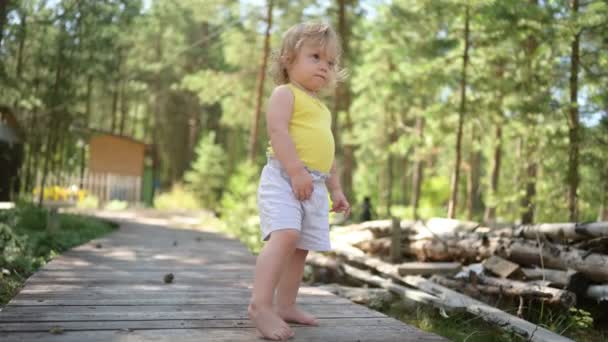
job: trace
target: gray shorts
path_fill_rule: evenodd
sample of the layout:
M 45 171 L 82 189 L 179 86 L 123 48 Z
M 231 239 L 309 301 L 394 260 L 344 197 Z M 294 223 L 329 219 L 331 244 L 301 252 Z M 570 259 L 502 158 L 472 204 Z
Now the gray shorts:
M 300 239 L 296 245 L 298 249 L 317 251 L 326 251 L 331 249 L 329 234 L 329 222 L 328 218 L 330 207 L 325 181 L 330 175 L 314 170 L 308 170 L 313 178 L 313 190 L 310 198 L 305 201 L 297 200 L 292 190 L 290 179 L 286 172 L 277 159 L 269 158 L 268 162 L 263 168 L 257 194 L 258 205 L 262 236 L 263 241 L 268 240 L 273 231 L 288 229 L 294 229 L 300 231 Z

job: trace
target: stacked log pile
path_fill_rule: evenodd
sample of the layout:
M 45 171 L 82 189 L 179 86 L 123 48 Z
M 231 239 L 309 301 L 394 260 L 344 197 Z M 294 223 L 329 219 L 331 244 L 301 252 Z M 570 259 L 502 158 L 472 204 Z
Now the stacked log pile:
M 332 228 L 333 252 L 325 254 L 311 253 L 306 261 L 316 269 L 317 281 L 334 282 L 347 278 L 356 285 L 367 284 L 382 288 L 406 301 L 438 307 L 443 313 L 453 310 L 467 311 L 501 327 L 519 334 L 532 341 L 568 341 L 570 340 L 523 319 L 522 310 L 524 303 L 542 302 L 548 305 L 570 308 L 583 298 L 598 301 L 608 301 L 608 222 L 548 224 L 488 228 L 476 223 L 445 219 L 431 219 L 426 222 L 400 221 L 393 219 L 367 222 L 349 226 Z M 509 314 L 493 306 L 497 298 L 511 298 L 519 307 L 516 315 Z M 367 297 L 358 292 L 357 298 L 378 298 L 377 289 Z M 343 293 L 354 293 L 351 288 Z

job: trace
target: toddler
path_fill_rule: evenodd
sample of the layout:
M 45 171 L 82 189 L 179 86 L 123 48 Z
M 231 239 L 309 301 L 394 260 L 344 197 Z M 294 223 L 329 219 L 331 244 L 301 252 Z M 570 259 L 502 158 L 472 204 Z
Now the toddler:
M 262 237 L 266 242 L 257 259 L 253 289 L 248 312 L 261 337 L 273 340 L 284 340 L 292 337 L 294 333 L 286 322 L 313 325 L 317 324 L 316 318 L 298 308 L 295 303 L 308 251 L 326 251 L 330 249 L 328 213 L 329 215 L 328 191 L 332 201 L 332 211 L 341 212 L 348 216 L 351 208 L 340 186 L 334 158 L 334 140 L 331 128 L 331 113 L 318 97 L 322 90 L 331 90 L 342 76 L 339 65 L 341 51 L 338 36 L 329 25 L 320 23 L 302 23 L 292 27 L 284 34 L 281 48 L 274 62 L 274 77 L 277 84 L 268 102 L 267 125 L 270 141 L 267 153 L 268 162 L 263 169 L 258 190 L 258 204 L 260 215 Z

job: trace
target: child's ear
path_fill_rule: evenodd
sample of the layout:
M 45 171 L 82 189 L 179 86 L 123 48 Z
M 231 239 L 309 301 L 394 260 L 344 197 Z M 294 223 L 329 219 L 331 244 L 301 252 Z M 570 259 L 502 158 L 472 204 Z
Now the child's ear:
M 285 55 L 281 55 L 280 60 L 281 65 L 285 66 L 289 65 L 289 58 L 288 56 L 284 54 Z
M 283 66 L 286 67 L 290 66 L 293 62 L 295 58 L 295 55 L 292 53 L 285 53 L 280 57 L 280 61 Z

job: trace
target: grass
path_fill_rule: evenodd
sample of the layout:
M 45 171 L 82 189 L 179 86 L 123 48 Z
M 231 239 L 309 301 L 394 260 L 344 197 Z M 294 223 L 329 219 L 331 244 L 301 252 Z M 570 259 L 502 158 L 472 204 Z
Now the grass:
M 401 302 L 396 302 L 388 308 L 380 311 L 390 316 L 399 319 L 404 322 L 417 327 L 422 330 L 443 336 L 453 341 L 482 342 L 494 342 L 525 341 L 524 339 L 516 335 L 500 329 L 494 325 L 485 322 L 478 317 L 465 312 L 461 312 L 449 313 L 447 318 L 442 316 L 437 309 L 423 306 L 408 307 Z
M 426 306 L 409 306 L 400 300 L 387 307 L 376 308 L 385 314 L 417 327 L 422 330 L 443 336 L 453 341 L 468 342 L 487 342 L 527 341 L 522 336 L 500 329 L 496 325 L 485 322 L 479 317 L 466 312 L 455 312 L 447 313 L 448 317 L 443 317 L 437 309 Z M 593 327 L 588 321 L 584 324 L 580 324 L 582 319 L 589 317 L 589 313 L 584 310 L 574 309 L 570 310 L 560 309 L 550 309 L 544 306 L 542 318 L 540 315 L 541 307 L 535 304 L 530 307 L 524 318 L 556 333 L 577 341 L 596 342 L 608 340 L 608 333 Z M 500 307 L 504 310 L 511 312 L 508 307 Z
M 47 211 L 28 204 L 22 204 L 13 209 L 0 211 L 0 306 L 4 306 L 19 290 L 27 278 L 55 256 L 71 248 L 106 234 L 116 229 L 115 225 L 95 219 L 76 215 L 58 214 L 58 226 L 51 232 L 47 229 Z

